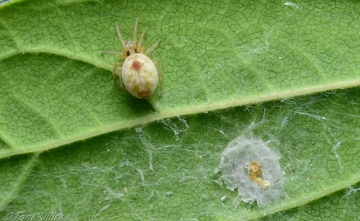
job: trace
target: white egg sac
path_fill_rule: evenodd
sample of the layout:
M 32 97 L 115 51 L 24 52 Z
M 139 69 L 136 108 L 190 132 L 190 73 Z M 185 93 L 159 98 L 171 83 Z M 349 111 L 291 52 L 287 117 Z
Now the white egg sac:
M 279 200 L 284 193 L 284 179 L 281 179 L 284 173 L 281 168 L 279 163 L 280 155 L 269 148 L 266 142 L 252 137 L 248 138 L 244 136 L 239 136 L 229 143 L 228 147 L 221 153 L 221 161 L 218 170 L 222 172 L 222 176 L 227 188 L 233 191 L 237 189 L 242 201 L 251 203 L 255 201 L 259 207 L 264 207 Z M 253 165 L 256 165 L 255 170 Z M 257 171 L 258 168 L 262 171 Z

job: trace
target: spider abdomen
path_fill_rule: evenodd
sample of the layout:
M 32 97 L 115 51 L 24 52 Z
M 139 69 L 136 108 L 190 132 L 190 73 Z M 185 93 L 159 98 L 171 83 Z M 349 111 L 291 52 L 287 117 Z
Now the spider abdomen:
M 149 57 L 144 54 L 140 53 L 136 53 L 127 57 L 124 62 L 122 68 L 121 80 L 123 85 L 128 92 L 135 97 L 145 99 L 151 96 L 155 91 L 157 87 L 158 83 L 158 72 L 156 67 L 153 61 Z

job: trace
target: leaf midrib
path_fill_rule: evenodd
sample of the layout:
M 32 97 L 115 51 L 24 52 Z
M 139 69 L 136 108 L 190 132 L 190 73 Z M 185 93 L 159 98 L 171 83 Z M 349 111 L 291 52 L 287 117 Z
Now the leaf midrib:
M 313 86 L 290 90 L 270 93 L 261 95 L 245 97 L 241 99 L 233 100 L 226 100 L 223 102 L 205 103 L 190 107 L 179 107 L 174 109 L 168 108 L 162 108 L 155 103 L 152 104 L 159 112 L 132 120 L 127 120 L 117 123 L 97 128 L 78 135 L 71 136 L 51 142 L 24 147 L 17 147 L 17 150 L 4 151 L 0 156 L 3 158 L 21 154 L 42 152 L 51 149 L 70 144 L 81 140 L 85 140 L 97 136 L 115 131 L 133 127 L 169 118 L 187 115 L 190 115 L 229 108 L 253 104 L 294 97 L 307 95 L 330 90 L 341 89 L 359 86 L 360 84 L 360 78 L 358 79 L 348 80 Z

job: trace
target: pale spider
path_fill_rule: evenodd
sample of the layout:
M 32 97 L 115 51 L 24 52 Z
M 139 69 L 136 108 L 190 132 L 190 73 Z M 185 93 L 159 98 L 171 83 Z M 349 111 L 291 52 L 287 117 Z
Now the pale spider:
M 125 43 L 121 34 L 117 22 L 116 25 L 116 29 L 118 37 L 123 47 L 123 51 L 118 52 L 114 51 L 106 51 L 102 54 L 110 54 L 119 55 L 121 59 L 125 59 L 124 61 L 120 61 L 115 64 L 112 74 L 116 83 L 116 76 L 119 76 L 120 86 L 130 93 L 132 95 L 138 98 L 145 99 L 150 97 L 155 91 L 160 80 L 160 89 L 161 91 L 162 77 L 156 66 L 152 60 L 147 56 L 153 49 L 155 49 L 160 41 L 160 39 L 156 42 L 149 48 L 145 51 L 144 47 L 142 45 L 143 38 L 145 33 L 142 33 L 140 37 L 139 42 L 137 42 L 137 29 L 139 18 L 136 19 L 133 35 L 133 40 Z

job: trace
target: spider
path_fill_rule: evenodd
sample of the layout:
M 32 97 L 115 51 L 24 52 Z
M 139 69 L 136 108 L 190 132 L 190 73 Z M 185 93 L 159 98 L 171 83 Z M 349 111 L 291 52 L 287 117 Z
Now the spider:
M 111 54 L 120 56 L 120 59 L 125 59 L 124 61 L 120 61 L 115 63 L 112 74 L 115 82 L 116 82 L 116 76 L 118 77 L 120 82 L 120 86 L 132 95 L 138 98 L 145 99 L 149 98 L 155 91 L 158 85 L 160 79 L 160 86 L 162 83 L 162 77 L 158 71 L 156 66 L 152 60 L 147 56 L 152 50 L 156 48 L 160 41 L 160 39 L 156 42 L 149 48 L 146 51 L 142 44 L 143 39 L 145 33 L 141 33 L 139 41 L 137 41 L 137 30 L 139 18 L 137 18 L 135 24 L 132 41 L 125 42 L 120 32 L 118 24 L 116 22 L 116 28 L 117 34 L 123 48 L 123 51 L 106 51 L 102 54 Z
M 251 162 L 248 167 L 248 171 L 249 179 L 256 182 L 256 183 L 264 188 L 269 188 L 270 186 L 270 182 L 261 177 L 258 177 L 258 175 L 261 175 L 261 165 L 257 162 Z

